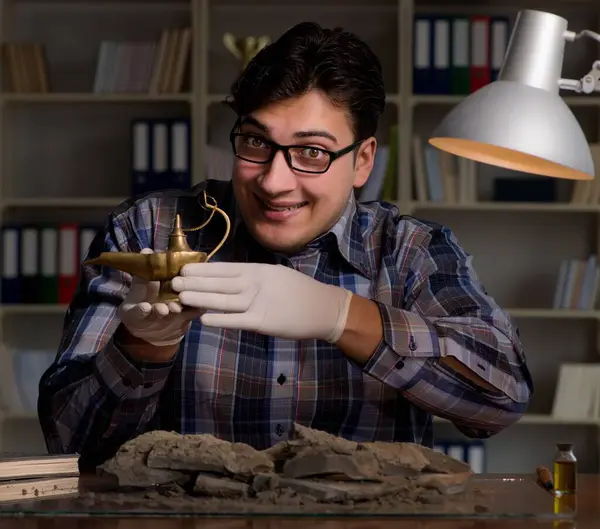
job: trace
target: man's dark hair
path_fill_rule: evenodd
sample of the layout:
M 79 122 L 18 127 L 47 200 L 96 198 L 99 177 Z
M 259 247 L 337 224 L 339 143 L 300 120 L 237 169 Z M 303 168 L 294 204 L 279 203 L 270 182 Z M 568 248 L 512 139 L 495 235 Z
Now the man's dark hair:
M 356 140 L 363 139 L 374 135 L 385 104 L 385 92 L 383 83 L 381 63 L 369 46 L 355 35 L 340 28 L 326 29 L 315 23 L 305 22 L 292 27 L 278 39 L 261 50 L 248 65 L 232 87 L 232 98 L 226 103 L 241 117 L 267 105 L 301 95 L 312 89 L 318 89 L 324 92 L 335 105 L 345 109 L 350 113 Z

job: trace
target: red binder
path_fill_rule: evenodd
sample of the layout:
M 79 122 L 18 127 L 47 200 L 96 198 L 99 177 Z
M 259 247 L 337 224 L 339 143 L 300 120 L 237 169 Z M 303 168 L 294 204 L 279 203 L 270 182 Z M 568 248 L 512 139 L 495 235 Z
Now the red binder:
M 79 232 L 78 225 L 73 223 L 64 223 L 59 226 L 59 258 L 58 281 L 58 292 L 59 304 L 69 304 L 74 296 L 76 291 L 78 282 L 79 260 Z
M 471 23 L 471 50 L 470 73 L 470 89 L 472 93 L 491 82 L 490 53 L 490 23 L 491 17 L 484 15 L 475 15 L 470 17 Z

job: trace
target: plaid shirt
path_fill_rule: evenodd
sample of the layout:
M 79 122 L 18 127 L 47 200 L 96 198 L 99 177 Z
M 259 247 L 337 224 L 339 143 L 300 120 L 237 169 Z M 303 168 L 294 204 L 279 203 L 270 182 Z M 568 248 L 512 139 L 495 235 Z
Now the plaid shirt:
M 169 191 L 127 201 L 111 214 L 105 227 L 89 248 L 89 258 L 103 251 L 139 252 L 143 247 L 165 250 L 175 214 L 181 212 L 185 229 L 205 221 L 206 213 L 200 206 L 204 188 L 232 218 L 232 234 L 213 260 L 276 263 L 292 267 L 322 282 L 340 286 L 378 302 L 383 319 L 384 339 L 366 365 L 358 365 L 335 346 L 319 340 L 290 341 L 252 332 L 205 328 L 195 320 L 171 363 L 137 365 L 122 351 L 113 335 L 119 324 L 117 309 L 127 292 L 132 276 L 109 267 L 83 266 L 79 288 L 66 314 L 64 332 L 56 360 L 41 379 L 38 414 L 50 453 L 79 452 L 82 460 L 94 465 L 110 456 L 123 442 L 147 430 L 159 428 L 187 433 L 208 433 L 230 441 L 245 442 L 261 450 L 285 439 L 293 421 L 355 440 L 407 441 L 433 446 L 432 414 L 450 419 L 466 436 L 486 438 L 517 420 L 525 410 L 533 390 L 517 329 L 481 286 L 466 254 L 447 227 L 399 215 L 396 207 L 382 201 L 359 205 L 351 199 L 341 219 L 329 232 L 311 243 L 302 254 L 288 259 L 260 248 L 247 233 L 235 204 L 230 182 L 206 181 L 188 191 Z M 223 236 L 224 222 L 217 215 L 205 229 L 187 234 L 191 248 L 210 252 Z M 496 391 L 485 391 L 437 360 L 443 355 L 454 356 L 495 387 Z

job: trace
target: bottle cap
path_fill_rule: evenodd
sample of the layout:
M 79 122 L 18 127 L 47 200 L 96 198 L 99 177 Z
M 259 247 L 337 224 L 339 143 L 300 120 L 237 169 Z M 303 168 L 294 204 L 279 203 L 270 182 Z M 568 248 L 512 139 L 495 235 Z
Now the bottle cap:
M 557 446 L 558 450 L 563 451 L 571 451 L 573 448 L 573 444 L 571 443 L 558 443 Z

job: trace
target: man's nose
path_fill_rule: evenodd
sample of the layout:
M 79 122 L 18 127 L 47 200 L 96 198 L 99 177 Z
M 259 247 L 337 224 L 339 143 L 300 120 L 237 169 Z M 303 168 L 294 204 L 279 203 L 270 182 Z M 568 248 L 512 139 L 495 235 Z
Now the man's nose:
M 289 166 L 282 151 L 278 151 L 270 164 L 269 164 L 259 180 L 260 187 L 267 193 L 273 195 L 284 193 L 294 190 L 297 184 L 296 177 L 293 171 Z

